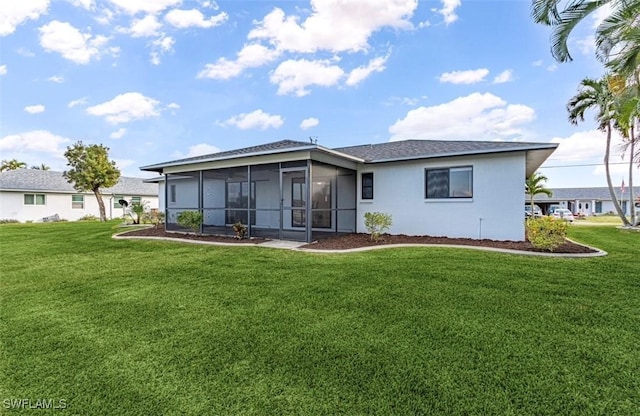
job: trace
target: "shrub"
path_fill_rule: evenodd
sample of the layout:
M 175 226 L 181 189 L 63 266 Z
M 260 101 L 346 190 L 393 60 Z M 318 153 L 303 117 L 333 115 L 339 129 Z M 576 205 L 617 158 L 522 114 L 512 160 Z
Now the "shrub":
M 129 214 L 133 220 L 133 224 L 140 224 L 144 214 L 148 211 L 148 201 L 143 201 L 132 203 L 129 209 Z
M 198 234 L 203 220 L 203 216 L 201 212 L 197 211 L 181 211 L 177 217 L 177 221 L 180 226 L 191 229 L 194 233 Z
M 372 240 L 376 242 L 380 240 L 381 234 L 388 230 L 392 224 L 392 218 L 391 214 L 384 213 L 378 212 L 368 212 L 364 214 L 365 222 L 365 226 L 370 235 Z
M 18 223 L 21 222 L 16 219 L 0 219 L 0 224 Z
M 232 227 L 236 234 L 236 238 L 239 239 L 243 239 L 245 236 L 248 228 L 239 221 L 235 223 L 234 223 Z
M 143 216 L 142 221 L 145 223 L 151 223 L 155 225 L 155 227 L 157 227 L 165 222 L 165 213 L 157 210 L 158 209 L 153 209 L 149 212 L 146 212 Z
M 552 217 L 547 216 L 543 217 L 527 219 L 526 226 L 527 238 L 535 248 L 544 250 L 553 251 L 564 242 L 567 233 L 568 223 L 562 220 L 557 220 Z
M 77 221 L 99 221 L 99 218 L 93 215 L 89 214 L 79 218 Z

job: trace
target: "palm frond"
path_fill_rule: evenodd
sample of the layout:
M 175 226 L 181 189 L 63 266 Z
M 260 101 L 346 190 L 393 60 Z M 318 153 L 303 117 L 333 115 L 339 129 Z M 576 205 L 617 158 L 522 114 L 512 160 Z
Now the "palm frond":
M 552 56 L 559 62 L 565 62 L 573 60 L 568 49 L 568 39 L 570 34 L 573 30 L 584 18 L 607 2 L 606 0 L 574 0 L 559 14 L 559 18 L 553 26 L 551 37 L 551 48 Z

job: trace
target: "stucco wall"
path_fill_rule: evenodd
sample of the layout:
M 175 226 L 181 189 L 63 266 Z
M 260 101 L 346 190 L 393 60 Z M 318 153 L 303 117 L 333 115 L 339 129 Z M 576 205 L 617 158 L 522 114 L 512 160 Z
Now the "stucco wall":
M 45 205 L 24 205 L 24 194 L 41 194 L 44 192 L 16 192 L 2 191 L 0 194 L 0 219 L 15 219 L 22 222 L 29 221 L 41 221 L 43 217 L 53 216 L 57 213 L 60 218 L 72 221 L 76 220 L 87 215 L 93 215 L 99 218 L 99 210 L 98 203 L 94 194 L 84 194 L 84 208 L 80 209 L 76 208 L 72 208 L 72 194 L 54 193 L 45 193 Z M 122 216 L 122 208 L 113 208 L 113 201 L 110 195 L 103 195 L 103 199 L 107 218 L 118 218 Z M 158 196 L 142 196 L 141 199 L 149 202 L 149 208 L 158 208 Z M 125 195 L 124 197 L 127 201 L 131 201 L 131 196 Z
M 493 239 L 498 240 L 524 240 L 524 206 L 525 156 L 523 152 L 505 154 L 448 158 L 426 161 L 364 165 L 360 166 L 358 178 L 358 232 L 366 232 L 364 221 L 364 213 L 378 211 L 393 214 L 393 224 L 389 232 L 393 234 L 422 235 Z M 425 199 L 425 168 L 459 167 L 460 166 L 473 166 L 473 197 L 468 199 Z M 369 201 L 361 199 L 361 172 L 374 172 L 374 199 Z

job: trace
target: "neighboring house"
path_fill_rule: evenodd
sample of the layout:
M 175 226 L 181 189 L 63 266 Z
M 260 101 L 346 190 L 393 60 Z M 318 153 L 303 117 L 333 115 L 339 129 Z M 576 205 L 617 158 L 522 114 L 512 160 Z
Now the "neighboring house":
M 573 214 L 594 215 L 612 213 L 616 213 L 608 187 L 593 187 L 591 188 L 567 188 L 549 189 L 553 192 L 551 198 L 543 194 L 539 194 L 534 197 L 535 203 L 540 206 L 543 212 L 548 213 L 550 205 L 560 205 L 560 207 L 569 209 Z M 629 192 L 628 187 L 622 192 L 618 186 L 615 190 L 616 196 L 625 215 L 630 215 Z M 640 187 L 633 187 L 634 198 L 640 196 Z
M 99 218 L 99 209 L 97 200 L 93 192 L 77 192 L 73 187 L 63 176 L 62 172 L 48 171 L 32 169 L 18 169 L 0 173 L 0 219 L 14 219 L 22 222 L 27 221 L 41 221 L 46 217 L 57 215 L 62 219 L 76 220 L 87 215 L 93 215 Z M 122 217 L 123 209 L 118 201 L 123 198 L 128 202 L 147 201 L 149 208 L 158 208 L 157 185 L 144 183 L 142 178 L 121 177 L 115 187 L 101 189 L 107 218 L 114 218 Z
M 203 213 L 203 232 L 213 234 L 234 234 L 230 226 L 238 220 L 248 226 L 249 236 L 309 241 L 337 233 L 365 232 L 364 213 L 379 211 L 391 214 L 394 221 L 389 233 L 512 240 L 524 240 L 524 224 L 522 212 L 525 197 L 522 191 L 526 177 L 532 174 L 556 148 L 557 144 L 545 143 L 413 140 L 331 149 L 313 143 L 285 140 L 279 142 L 145 166 L 141 170 L 159 173 L 165 175 L 165 194 L 166 226 L 168 230 L 182 230 L 177 223 L 177 215 L 184 210 L 197 210 Z

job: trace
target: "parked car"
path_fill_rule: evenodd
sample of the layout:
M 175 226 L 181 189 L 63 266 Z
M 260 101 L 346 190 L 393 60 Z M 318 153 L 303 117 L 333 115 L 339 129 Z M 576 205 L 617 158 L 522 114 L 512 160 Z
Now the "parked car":
M 534 204 L 533 215 L 533 217 L 541 217 L 542 215 L 542 211 L 540 207 L 536 204 Z M 527 217 L 527 218 L 532 216 L 531 209 L 531 205 L 525 205 L 525 217 Z
M 559 205 L 553 204 L 554 205 L 550 205 L 548 209 L 548 215 L 554 215 L 552 214 L 556 211 L 555 210 L 563 208 Z
M 566 221 L 573 222 L 574 221 L 574 217 L 570 210 L 562 208 L 558 208 L 560 209 L 555 209 L 552 215 L 554 218 L 561 219 Z

